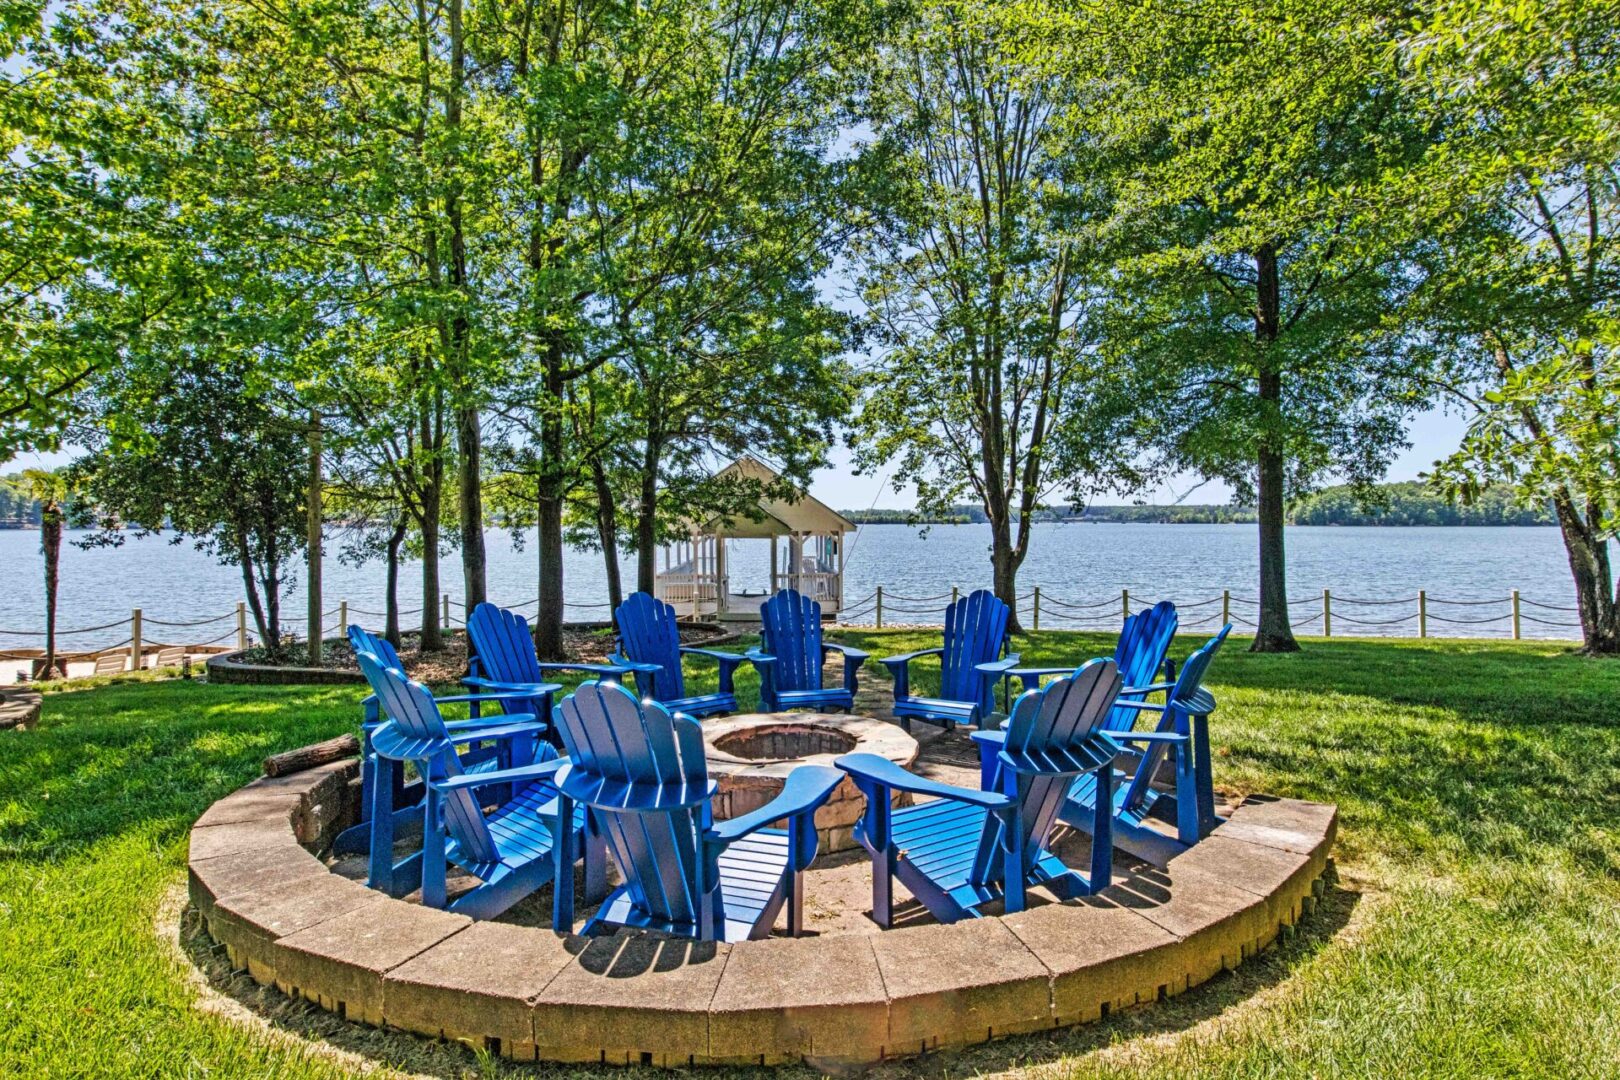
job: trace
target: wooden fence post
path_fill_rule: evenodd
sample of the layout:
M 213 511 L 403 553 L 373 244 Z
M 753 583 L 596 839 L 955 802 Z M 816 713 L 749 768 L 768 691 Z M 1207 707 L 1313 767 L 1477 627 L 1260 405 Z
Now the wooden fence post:
M 237 627 L 237 646 L 239 650 L 246 649 L 248 645 L 247 632 L 246 605 L 244 601 L 238 601 L 236 605 Z
M 876 588 L 875 624 L 877 629 L 883 628 L 883 587 L 879 584 Z
M 951 603 L 955 604 L 959 597 L 959 587 L 953 584 L 951 591 Z
M 131 671 L 137 671 L 142 668 L 143 637 L 143 621 L 142 608 L 133 608 L 131 618 Z
M 1040 631 L 1040 612 L 1041 590 L 1037 584 L 1033 591 L 1033 631 Z
M 1123 617 L 1127 618 L 1131 615 L 1130 606 L 1130 598 L 1128 588 L 1122 590 L 1122 609 Z
M 1512 589 L 1511 594 L 1512 622 L 1512 636 L 1514 640 L 1519 640 L 1521 636 L 1520 593 L 1518 589 Z
M 1223 589 L 1222 602 L 1222 625 L 1231 623 L 1230 602 L 1231 604 L 1230 589 Z
M 442 598 L 442 628 L 447 632 L 450 630 L 451 624 L 450 604 L 451 602 L 449 593 L 445 593 Z
M 339 607 L 339 636 L 346 635 L 349 624 L 349 605 L 347 600 L 341 600 Z
M 1418 597 L 1419 634 L 1420 638 L 1426 638 L 1427 634 L 1427 609 L 1426 590 L 1419 590 Z
M 1324 588 L 1322 597 L 1323 611 L 1324 637 L 1331 638 L 1331 603 L 1330 590 Z

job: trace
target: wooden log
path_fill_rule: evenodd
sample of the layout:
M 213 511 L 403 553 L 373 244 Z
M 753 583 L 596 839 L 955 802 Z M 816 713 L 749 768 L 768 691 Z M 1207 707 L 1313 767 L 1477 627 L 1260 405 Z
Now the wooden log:
M 279 777 L 358 755 L 361 749 L 359 739 L 353 734 L 346 734 L 341 736 L 315 744 L 269 756 L 264 760 L 263 769 L 266 776 Z

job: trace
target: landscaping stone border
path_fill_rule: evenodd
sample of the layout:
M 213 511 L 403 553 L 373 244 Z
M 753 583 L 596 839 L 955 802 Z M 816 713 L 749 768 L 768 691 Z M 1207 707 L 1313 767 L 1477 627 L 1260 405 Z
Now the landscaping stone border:
M 1118 1008 L 1177 995 L 1250 957 L 1315 906 L 1337 826 L 1334 806 L 1251 796 L 1216 833 L 1160 870 L 1144 869 L 1097 896 L 999 917 L 857 935 L 712 944 L 627 932 L 593 938 L 468 918 L 386 897 L 333 873 L 310 851 L 343 819 L 356 763 L 344 762 L 277 779 L 260 779 L 215 803 L 190 833 L 189 892 L 211 935 L 252 978 L 353 1020 L 454 1040 L 514 1059 L 670 1066 L 807 1062 L 827 1066 L 859 1064 L 1092 1021 Z
M 40 716 L 42 705 L 42 697 L 40 693 L 30 690 L 0 689 L 0 730 L 16 729 L 25 730 L 32 728 L 37 722 Z

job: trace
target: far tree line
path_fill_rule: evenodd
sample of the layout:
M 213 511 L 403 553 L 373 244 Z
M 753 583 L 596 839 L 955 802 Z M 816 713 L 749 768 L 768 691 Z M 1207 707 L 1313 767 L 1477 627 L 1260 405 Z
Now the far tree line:
M 1255 511 L 1260 567 L 1257 650 L 1295 649 L 1286 598 L 1285 527 L 1324 483 L 1370 491 L 1400 450 L 1412 415 L 1441 402 L 1471 417 L 1463 444 L 1428 476 L 1429 488 L 1468 507 L 1496 485 L 1522 507 L 1549 506 L 1566 544 L 1588 650 L 1620 653 L 1620 615 L 1608 552 L 1620 502 L 1615 364 L 1620 128 L 1612 12 L 1571 0 L 1433 0 L 1419 5 L 1271 0 L 1203 8 L 974 0 L 545 3 L 529 0 L 184 5 L 162 0 L 24 0 L 0 16 L 0 208 L 9 236 L 0 277 L 0 455 L 72 443 L 89 451 L 67 474 L 107 541 L 166 524 L 238 567 L 260 636 L 274 648 L 288 633 L 279 598 L 327 542 L 387 568 L 389 634 L 398 636 L 402 564 L 419 559 L 422 645 L 437 646 L 439 596 L 484 599 L 486 528 L 534 536 L 541 654 L 562 650 L 564 545 L 601 550 L 613 595 L 653 585 L 654 551 L 690 518 L 748 514 L 758 485 L 711 479 L 717 462 L 748 451 L 780 467 L 782 493 L 805 483 L 841 437 L 859 463 L 915 490 L 924 515 L 967 502 L 989 523 L 990 582 L 1010 602 L 1040 508 L 1131 495 L 1172 474 L 1221 480 Z M 635 582 L 618 580 L 618 553 L 636 554 Z M 311 613 L 319 613 L 318 574 L 304 573 Z M 322 540 L 335 521 L 363 525 Z
M 1526 506 L 1505 485 L 1488 488 L 1471 502 L 1463 503 L 1436 492 L 1430 485 L 1418 482 L 1379 483 L 1363 490 L 1340 484 L 1294 498 L 1287 507 L 1287 524 L 1295 525 L 1402 526 L 1549 526 L 1557 524 L 1551 505 Z M 1033 512 L 1035 522 L 1210 524 L 1254 524 L 1258 516 L 1254 507 L 1234 504 L 1096 504 L 1083 507 L 1043 507 Z M 917 525 L 952 524 L 981 524 L 989 520 L 980 507 L 959 503 L 940 515 L 900 509 L 844 510 L 843 515 L 857 523 Z

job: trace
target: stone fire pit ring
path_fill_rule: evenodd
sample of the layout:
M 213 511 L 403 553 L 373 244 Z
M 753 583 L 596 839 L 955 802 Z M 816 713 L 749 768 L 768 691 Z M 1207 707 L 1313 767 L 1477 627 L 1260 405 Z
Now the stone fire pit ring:
M 718 821 L 740 816 L 765 805 L 781 791 L 788 773 L 804 764 L 832 765 L 836 756 L 858 752 L 878 754 L 905 768 L 918 758 L 918 742 L 897 725 L 854 715 L 802 713 L 752 713 L 705 721 L 703 725 L 709 775 L 719 785 L 713 813 Z M 820 852 L 830 853 L 856 847 L 851 831 L 864 809 L 864 799 L 852 779 L 846 778 L 815 816 Z M 893 806 L 910 805 L 910 793 L 895 791 Z
M 1127 1006 L 1170 998 L 1246 961 L 1317 904 L 1337 824 L 1333 806 L 1251 795 L 1214 834 L 1187 852 L 1084 901 L 1040 905 L 1020 913 L 885 931 L 714 944 L 627 931 L 596 938 L 497 921 L 484 922 L 388 897 L 332 872 L 315 854 L 357 817 L 357 763 L 351 760 L 249 784 L 211 806 L 190 832 L 189 894 L 210 936 L 254 980 L 352 1021 L 458 1041 L 492 1055 L 526 1061 L 688 1068 L 695 1065 L 755 1066 L 804 1061 L 831 1071 L 1093 1021 Z

